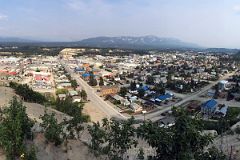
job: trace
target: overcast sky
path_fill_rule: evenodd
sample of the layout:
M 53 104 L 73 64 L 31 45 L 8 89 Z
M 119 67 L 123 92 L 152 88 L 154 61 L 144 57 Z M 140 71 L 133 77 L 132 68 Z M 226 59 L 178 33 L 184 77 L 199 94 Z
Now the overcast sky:
M 177 38 L 187 42 L 195 43 L 205 47 L 219 47 L 240 48 L 240 0 L 0 0 L 0 36 L 9 36 L 20 37 L 44 40 L 65 41 L 74 40 L 80 40 L 86 38 L 100 36 L 116 36 L 127 35 L 131 36 L 154 35 L 161 37 L 168 37 Z

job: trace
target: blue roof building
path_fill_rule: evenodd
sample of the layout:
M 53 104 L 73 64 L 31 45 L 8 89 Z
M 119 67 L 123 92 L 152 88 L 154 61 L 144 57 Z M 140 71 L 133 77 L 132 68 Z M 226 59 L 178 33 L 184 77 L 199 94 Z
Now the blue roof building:
M 76 67 L 75 70 L 75 72 L 84 72 L 85 71 L 84 68 Z
M 90 74 L 89 73 L 86 73 L 82 74 L 82 76 L 83 78 L 90 77 Z
M 202 113 L 207 114 L 213 114 L 216 109 L 218 104 L 216 100 L 212 99 L 210 100 L 209 100 L 202 104 L 201 109 Z
M 161 95 L 154 100 L 157 100 L 164 101 L 172 98 L 172 95 L 168 93 L 167 93 L 163 95 Z
M 148 86 L 144 86 L 141 88 L 145 91 L 149 90 L 149 87 Z

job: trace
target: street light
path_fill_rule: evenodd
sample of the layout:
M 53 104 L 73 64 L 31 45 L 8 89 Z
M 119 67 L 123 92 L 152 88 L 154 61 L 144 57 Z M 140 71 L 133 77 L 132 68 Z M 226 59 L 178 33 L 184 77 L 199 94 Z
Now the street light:
M 142 113 L 144 116 L 144 123 L 145 121 L 145 114 L 148 112 L 145 110 L 143 110 Z

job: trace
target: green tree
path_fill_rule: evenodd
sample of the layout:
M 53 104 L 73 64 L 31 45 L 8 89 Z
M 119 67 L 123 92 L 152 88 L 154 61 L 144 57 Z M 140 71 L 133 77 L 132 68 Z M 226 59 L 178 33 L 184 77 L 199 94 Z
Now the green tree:
M 37 67 L 36 72 L 40 72 L 40 69 L 38 68 Z
M 169 71 L 166 78 L 167 79 L 167 83 L 169 83 L 173 80 L 172 79 L 173 72 Z
M 213 97 L 215 98 L 213 99 L 218 99 L 220 92 L 219 94 L 219 90 L 218 87 L 215 91 L 215 93 Z
M 130 83 L 130 90 L 135 91 L 136 89 L 136 82 L 134 81 Z
M 145 90 L 142 88 L 138 90 L 138 95 L 140 98 L 144 97 L 145 93 Z
M 10 102 L 8 107 L 4 109 L 1 117 L 0 130 L 0 145 L 4 150 L 6 153 L 7 159 L 9 159 L 13 160 L 23 154 L 25 149 L 24 141 L 26 138 L 30 138 L 31 134 L 31 128 L 33 124 L 29 119 L 26 113 L 26 108 L 22 103 L 21 101 L 18 101 L 16 97 L 13 97 L 13 98 Z
M 217 149 L 216 147 L 212 147 L 210 148 L 205 152 L 199 155 L 198 156 L 197 158 L 196 156 L 196 160 L 227 160 L 227 158 L 225 154 Z
M 165 94 L 166 91 L 164 85 L 161 83 L 159 83 L 154 86 L 154 90 L 157 94 L 161 94 L 161 95 Z
M 103 86 L 104 85 L 104 81 L 102 77 L 100 77 L 99 82 L 99 86 Z
M 59 94 L 67 94 L 68 92 L 68 90 L 66 89 L 57 89 L 56 92 L 57 96 Z
M 185 110 L 181 109 L 174 109 L 173 114 L 176 118 L 174 126 L 166 128 L 160 127 L 156 124 L 155 124 L 150 121 L 143 124 L 139 127 L 137 132 L 139 137 L 143 138 L 154 148 L 156 148 L 156 154 L 155 158 L 160 159 L 167 159 L 174 160 L 176 159 L 181 160 L 194 159 L 198 159 L 199 156 L 207 154 L 207 152 L 210 154 L 209 150 L 203 149 L 208 146 L 212 141 L 212 137 L 205 135 L 201 134 L 203 127 L 201 121 L 197 118 L 193 119 L 189 116 Z
M 36 151 L 35 147 L 33 146 L 32 145 L 30 149 L 26 154 L 26 155 L 25 159 L 28 160 L 37 160 Z
M 71 85 L 75 90 L 78 86 L 78 84 L 76 80 L 70 80 Z
M 144 160 L 144 153 L 143 148 L 140 148 L 139 151 L 138 156 L 138 160 Z
M 92 139 L 91 144 L 94 145 L 95 149 L 97 149 L 108 156 L 110 160 L 122 160 L 123 158 L 124 153 L 134 145 L 136 146 L 138 142 L 134 139 L 135 135 L 135 129 L 133 126 L 134 119 L 132 118 L 131 118 L 126 121 L 122 121 L 120 122 L 118 121 L 113 119 L 109 120 L 107 119 L 103 119 L 103 125 L 101 126 L 98 124 L 89 127 L 90 135 L 92 135 Z
M 42 127 L 43 127 L 44 131 L 44 135 L 47 141 L 49 142 L 53 142 L 56 146 L 61 144 L 63 141 L 63 140 L 61 136 L 63 132 L 63 125 L 59 124 L 58 123 L 54 113 L 50 114 L 47 114 L 46 109 L 44 115 L 40 117 L 42 121 L 43 122 L 39 125 Z
M 153 85 L 154 85 L 154 80 L 153 76 L 149 75 L 148 77 L 147 75 L 146 84 Z
M 105 142 L 106 136 L 107 136 L 105 130 L 104 131 L 102 127 L 101 127 L 99 122 L 95 123 L 94 122 L 92 126 L 88 126 L 88 130 L 90 135 L 91 135 L 91 140 L 90 147 L 94 152 L 97 156 L 98 155 L 102 154 L 103 150 L 102 151 L 102 146 Z
M 85 90 L 81 90 L 80 95 L 83 100 L 87 100 L 87 94 Z
M 12 82 L 10 83 L 10 87 L 11 87 L 15 90 L 16 94 L 20 95 L 25 101 L 33 102 L 35 103 L 39 103 L 41 104 L 47 101 L 46 97 L 45 97 L 41 94 L 32 90 L 27 84 L 19 84 Z
M 238 138 L 240 134 L 240 126 L 238 125 L 235 130 L 235 133 L 238 134 Z
M 94 86 L 98 85 L 97 84 L 97 81 L 92 73 L 90 74 L 89 85 Z
M 83 103 L 73 102 L 72 103 L 72 99 L 69 97 L 68 97 L 64 100 L 58 100 L 56 103 L 56 109 L 72 117 L 69 119 L 64 119 L 64 122 L 61 123 L 61 125 L 65 126 L 68 133 L 68 134 L 64 137 L 68 139 L 79 138 L 79 136 L 81 132 L 84 128 L 82 125 L 82 123 L 91 121 L 90 120 L 90 117 L 87 115 L 83 114 L 83 112 L 82 112 L 84 104 Z
M 127 95 L 128 89 L 125 87 L 121 87 L 119 93 L 122 97 L 125 97 L 126 93 Z

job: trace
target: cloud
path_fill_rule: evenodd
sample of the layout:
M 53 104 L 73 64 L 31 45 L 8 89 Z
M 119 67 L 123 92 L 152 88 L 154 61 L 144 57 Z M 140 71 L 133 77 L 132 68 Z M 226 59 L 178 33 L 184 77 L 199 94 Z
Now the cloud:
M 0 15 L 0 20 L 5 20 L 9 17 L 8 16 L 1 14 Z
M 75 11 L 76 11 L 87 14 L 94 13 L 109 13 L 113 9 L 111 4 L 107 3 L 103 0 L 66 0 L 67 4 L 66 2 L 67 7 Z
M 67 0 L 67 5 L 70 9 L 77 10 L 84 10 L 88 8 L 87 4 L 85 2 L 81 1 L 73 0 L 69 0 L 68 2 Z
M 67 0 L 67 6 L 71 9 L 79 11 L 89 11 L 96 10 L 100 8 L 101 9 L 107 7 L 108 4 L 104 3 L 104 1 L 100 0 Z
M 240 13 L 240 5 L 235 5 L 233 8 L 234 11 L 238 13 Z

